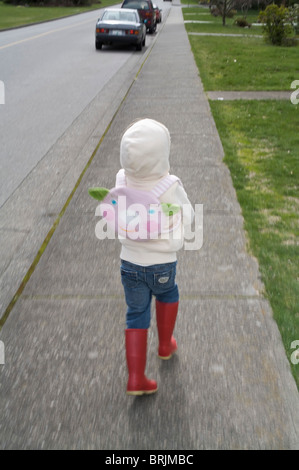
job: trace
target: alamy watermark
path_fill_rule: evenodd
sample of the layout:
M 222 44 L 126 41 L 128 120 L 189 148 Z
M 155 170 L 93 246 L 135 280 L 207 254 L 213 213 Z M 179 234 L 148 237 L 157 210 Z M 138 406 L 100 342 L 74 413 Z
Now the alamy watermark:
M 193 218 L 193 211 L 189 203 L 181 207 L 180 215 L 175 214 L 171 217 L 165 217 L 161 211 L 158 211 L 156 205 L 152 204 L 149 208 L 140 203 L 132 204 L 127 208 L 125 201 L 121 203 L 125 196 L 120 196 L 118 203 L 114 208 L 109 204 L 101 203 L 96 207 L 95 215 L 101 217 L 95 228 L 96 237 L 101 240 L 108 239 L 124 239 L 126 238 L 137 241 L 160 239 L 171 239 L 179 245 L 183 242 L 184 249 L 189 251 L 194 250 L 199 250 L 203 244 L 203 204 L 195 204 Z M 161 227 L 160 232 L 158 227 Z M 181 217 L 183 221 L 181 224 Z
M 5 349 L 3 341 L 0 341 L 0 365 L 4 365 L 5 363 Z
M 296 97 L 299 95 L 299 80 L 294 80 L 291 84 L 291 88 L 294 89 L 295 89 L 295 91 L 291 93 L 290 100 L 292 104 L 297 105 L 299 102 L 299 98 Z
M 293 340 L 291 344 L 291 349 L 294 349 L 296 350 L 291 354 L 291 363 L 295 365 L 299 364 L 299 340 Z M 294 348 L 298 347 L 298 349 L 297 349 Z
M 3 104 L 5 104 L 5 87 L 4 82 L 0 80 L 0 105 Z

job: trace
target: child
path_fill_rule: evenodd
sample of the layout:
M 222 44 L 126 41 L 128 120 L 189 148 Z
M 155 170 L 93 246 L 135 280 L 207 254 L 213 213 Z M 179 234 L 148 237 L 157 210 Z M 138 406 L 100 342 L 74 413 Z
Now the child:
M 122 166 L 116 177 L 116 188 L 110 191 L 105 188 L 90 188 L 90 195 L 103 202 L 103 218 L 107 221 L 113 222 L 117 228 L 121 244 L 121 277 L 127 305 L 125 338 L 127 363 L 129 375 L 126 394 L 133 395 L 151 394 L 157 391 L 157 381 L 147 379 L 145 375 L 147 348 L 147 334 L 151 319 L 151 304 L 152 296 L 156 296 L 156 315 L 159 343 L 158 354 L 161 359 L 169 359 L 177 349 L 177 343 L 172 335 L 177 317 L 179 298 L 178 288 L 175 281 L 177 257 L 176 252 L 184 245 L 184 227 L 192 222 L 194 211 L 179 179 L 173 175 L 169 175 L 170 133 L 164 125 L 152 119 L 140 119 L 130 125 L 122 137 L 120 147 L 120 162 Z M 129 194 L 132 204 L 121 209 L 123 199 L 127 203 Z M 132 219 L 137 222 L 134 230 L 127 219 Z M 142 206 L 140 212 L 135 212 L 136 206 Z M 120 194 L 125 192 L 127 196 L 121 200 Z M 152 200 L 157 201 L 153 204 L 147 201 Z M 153 218 L 152 213 L 161 218 Z M 146 236 L 140 236 L 141 230 Z M 146 210 L 144 205 L 147 200 Z
M 177 349 L 177 343 L 172 335 L 177 317 L 179 298 L 178 288 L 175 282 L 176 268 L 176 253 L 183 245 L 182 223 L 172 234 L 163 235 L 156 239 L 142 241 L 135 241 L 128 238 L 121 238 L 121 276 L 127 307 L 125 339 L 126 347 L 126 356 L 129 375 L 126 394 L 133 395 L 151 394 L 157 391 L 157 385 L 156 381 L 148 379 L 145 375 L 147 348 L 147 333 L 151 319 L 151 303 L 152 295 L 156 296 L 156 317 L 159 341 L 158 355 L 162 359 L 169 359 Z M 142 119 L 133 123 L 125 132 L 122 138 L 120 148 L 120 162 L 123 169 L 117 174 L 116 183 L 124 174 L 127 186 L 139 190 L 149 191 L 169 174 L 170 135 L 168 130 L 163 124 L 151 119 Z M 181 184 L 177 181 L 160 197 L 161 202 L 177 204 L 181 207 L 185 205 L 191 206 L 187 196 Z M 184 224 L 191 224 L 192 220 L 184 213 Z M 193 219 L 194 213 L 192 207 L 189 213 Z

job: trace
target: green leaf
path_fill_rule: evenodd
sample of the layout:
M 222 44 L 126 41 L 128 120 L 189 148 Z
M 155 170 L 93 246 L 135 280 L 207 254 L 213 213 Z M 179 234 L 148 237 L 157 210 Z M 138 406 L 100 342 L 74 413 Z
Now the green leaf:
M 109 190 L 105 188 L 100 187 L 97 187 L 93 188 L 89 188 L 88 191 L 89 195 L 94 198 L 100 201 L 102 201 L 106 196 L 109 192 Z
M 180 205 L 176 204 L 166 203 L 161 203 L 161 205 L 162 209 L 165 214 L 165 215 L 169 216 L 173 216 L 174 215 L 180 211 Z

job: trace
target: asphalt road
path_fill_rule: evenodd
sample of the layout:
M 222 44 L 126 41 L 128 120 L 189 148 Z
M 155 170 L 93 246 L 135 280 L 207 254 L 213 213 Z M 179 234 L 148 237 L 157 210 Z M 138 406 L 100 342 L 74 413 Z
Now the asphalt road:
M 0 80 L 5 84 L 5 104 L 0 105 L 0 297 L 0 318 L 2 318 L 35 258 L 45 238 L 59 215 L 118 108 L 135 79 L 137 73 L 163 28 L 164 22 L 158 27 L 155 35 L 147 34 L 146 45 L 140 53 L 133 47 L 104 48 L 96 52 L 94 45 L 94 28 L 101 10 L 68 18 L 0 33 Z M 159 1 L 165 20 L 171 7 L 170 3 Z
M 92 12 L 50 22 L 0 33 L 0 79 L 5 85 L 5 105 L 0 105 L 0 134 L 1 138 L 0 155 L 0 208 L 48 151 L 51 147 L 109 81 L 133 55 L 138 58 L 134 48 L 123 48 L 95 51 L 94 44 L 94 29 L 96 21 L 102 10 Z M 169 3 L 160 0 L 156 3 L 162 7 L 165 14 L 170 7 Z M 155 37 L 148 34 L 144 54 L 151 45 Z

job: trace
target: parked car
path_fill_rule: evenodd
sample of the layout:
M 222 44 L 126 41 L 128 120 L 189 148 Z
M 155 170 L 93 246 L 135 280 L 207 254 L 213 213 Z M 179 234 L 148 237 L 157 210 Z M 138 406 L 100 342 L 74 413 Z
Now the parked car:
M 162 21 L 162 9 L 160 9 L 157 5 L 153 4 L 153 7 L 156 12 L 156 21 L 157 23 L 161 23 Z
M 122 4 L 122 8 L 137 9 L 139 13 L 141 19 L 145 24 L 147 30 L 151 33 L 155 33 L 157 24 L 156 17 L 156 13 L 153 7 L 152 0 L 124 0 Z
M 120 8 L 112 8 L 104 11 L 102 17 L 97 21 L 95 35 L 95 45 L 96 49 L 101 49 L 103 44 L 108 45 L 116 44 L 135 45 L 137 50 L 142 50 L 142 46 L 145 46 L 146 31 L 146 27 L 144 23 L 141 19 L 137 10 L 135 9 L 130 9 L 124 10 Z

